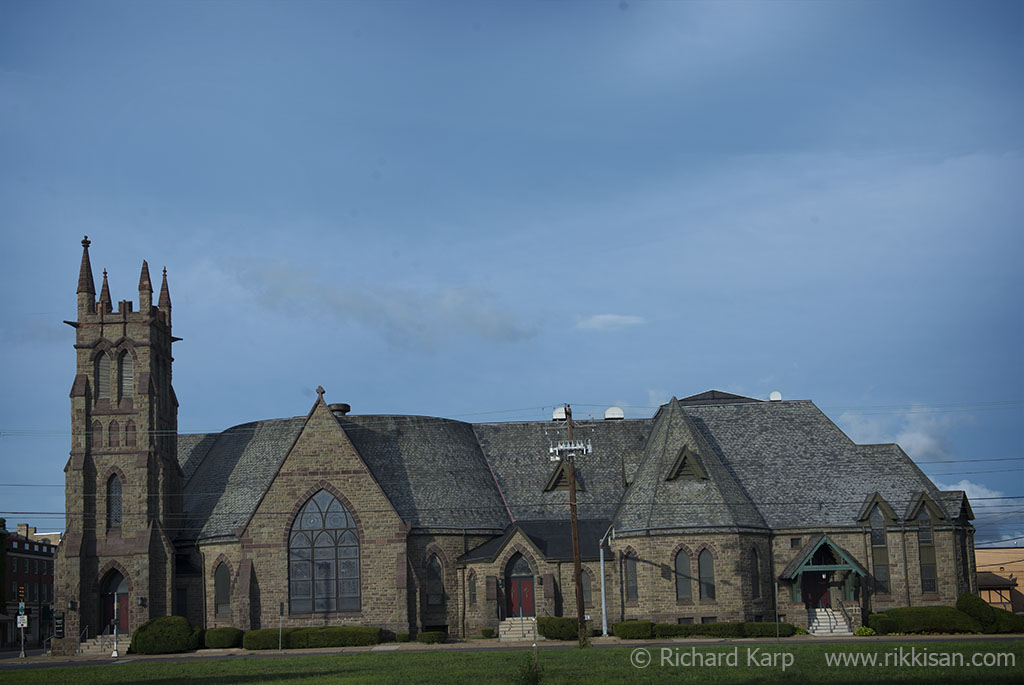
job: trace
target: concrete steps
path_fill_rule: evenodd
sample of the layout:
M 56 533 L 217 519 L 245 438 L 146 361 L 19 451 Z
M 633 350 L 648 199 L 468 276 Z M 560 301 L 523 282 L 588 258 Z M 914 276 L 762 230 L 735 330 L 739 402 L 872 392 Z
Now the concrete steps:
M 830 608 L 817 608 L 809 611 L 809 625 L 808 632 L 813 635 L 820 636 L 852 636 L 852 632 L 846 618 L 841 614 L 836 612 Z
M 113 635 L 102 635 L 79 643 L 79 654 L 85 656 L 110 656 L 113 650 Z M 127 653 L 131 640 L 131 634 L 118 634 L 118 649 L 119 655 L 123 655 Z
M 533 642 L 537 640 L 543 640 L 544 638 L 538 635 L 536 628 L 536 619 L 533 617 L 515 617 L 506 619 L 499 624 L 498 635 L 500 641 L 505 642 Z

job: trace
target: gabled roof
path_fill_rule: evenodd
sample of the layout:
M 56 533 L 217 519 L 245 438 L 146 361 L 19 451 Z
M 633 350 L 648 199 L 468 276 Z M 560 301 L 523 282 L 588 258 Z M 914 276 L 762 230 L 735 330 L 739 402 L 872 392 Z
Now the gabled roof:
M 684 406 L 690 406 L 710 404 L 719 405 L 723 404 L 744 403 L 761 402 L 762 400 L 741 396 L 716 390 L 710 390 L 678 400 L 677 401 Z
M 973 520 L 975 517 L 965 491 L 959 490 L 953 491 L 940 491 L 936 493 L 936 500 L 942 503 L 950 519 L 956 519 L 963 515 L 969 520 Z
M 562 460 L 556 466 L 544 488 L 545 491 L 550 491 L 558 489 L 564 490 L 569 488 L 570 475 L 568 461 Z M 585 490 L 584 484 L 578 473 L 574 473 L 575 486 L 578 493 Z
M 888 524 L 897 522 L 899 518 L 893 509 L 881 494 L 874 492 L 865 501 L 857 517 L 857 521 L 864 522 L 869 520 L 873 510 L 877 507 Z
M 566 520 L 535 520 L 533 521 L 521 521 L 509 526 L 503 534 L 469 551 L 457 559 L 461 563 L 482 561 L 489 562 L 494 561 L 505 548 L 510 540 L 518 531 L 527 537 L 547 560 L 552 561 L 573 559 L 570 522 Z M 578 520 L 580 554 L 582 559 L 597 559 L 599 555 L 599 543 L 610 527 L 610 520 Z
M 827 535 L 822 532 L 812 536 L 785 568 L 780 575 L 780 579 L 794 579 L 810 561 L 817 550 L 824 545 L 829 546 L 839 558 L 840 565 L 844 565 L 862 576 L 867 576 L 867 570 L 857 560 L 853 555 L 839 546 Z
M 946 518 L 946 514 L 939 505 L 935 502 L 934 498 L 925 491 L 920 491 L 915 495 L 907 509 L 904 519 L 910 521 L 918 518 L 922 508 L 926 508 L 931 518 L 940 520 Z
M 986 571 L 977 571 L 977 584 L 979 589 L 1010 589 L 1017 587 L 1018 583 L 1016 579 L 1008 578 L 1000 576 L 995 573 Z
M 730 472 L 711 448 L 677 400 L 673 399 L 660 408 L 645 449 L 643 459 L 614 517 L 616 534 L 678 528 L 725 527 L 765 528 L 765 522 Z M 692 446 L 691 451 L 700 461 L 708 478 L 700 480 L 666 480 L 666 476 L 678 458 L 680 448 L 685 445 Z

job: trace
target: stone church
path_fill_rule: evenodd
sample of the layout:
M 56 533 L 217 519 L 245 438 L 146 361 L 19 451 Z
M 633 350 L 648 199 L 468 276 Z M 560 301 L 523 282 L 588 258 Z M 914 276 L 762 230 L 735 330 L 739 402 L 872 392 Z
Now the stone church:
M 65 610 L 66 639 L 55 641 L 54 653 L 72 654 L 83 631 L 95 636 L 115 623 L 124 634 L 153 616 L 175 614 L 208 628 L 343 625 L 379 626 L 395 633 L 438 629 L 468 637 L 512 619 L 576 615 L 567 466 L 550 455 L 551 445 L 566 438 L 566 421 L 471 423 L 427 416 L 359 415 L 343 403 L 328 403 L 322 388 L 307 414 L 245 423 L 216 434 L 179 434 L 172 376 L 172 307 L 165 270 L 156 301 L 147 263 L 142 263 L 136 311 L 132 300 L 112 301 L 105 272 L 97 300 L 87 240 L 83 240 L 75 328 L 76 374 L 71 386 L 72 443 L 66 473 L 66 534 L 58 552 L 55 608 Z M 651 418 L 627 419 L 610 410 L 604 420 L 575 421 L 575 438 L 591 445 L 576 461 L 583 600 L 592 629 L 630 618 L 675 623 L 779 619 L 816 630 L 858 627 L 867 613 L 902 606 L 954 603 L 959 592 L 976 591 L 971 507 L 963 491 L 939 491 L 896 444 L 856 445 L 810 401 L 767 401 L 710 391 L 665 403 Z

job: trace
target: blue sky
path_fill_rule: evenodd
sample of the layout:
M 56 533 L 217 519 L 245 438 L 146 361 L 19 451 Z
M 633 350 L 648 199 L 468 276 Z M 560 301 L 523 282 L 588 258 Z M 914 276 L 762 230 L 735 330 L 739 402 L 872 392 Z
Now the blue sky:
M 73 318 L 81 237 L 90 235 L 96 280 L 107 267 L 114 300 L 135 299 L 141 259 L 168 270 L 177 336 L 174 376 L 182 432 L 220 430 L 249 420 L 304 414 L 318 384 L 357 413 L 410 413 L 484 420 L 541 419 L 565 401 L 583 418 L 616 403 L 633 416 L 650 416 L 660 402 L 714 388 L 751 396 L 813 400 L 858 442 L 899 442 L 938 484 L 973 495 L 979 541 L 1024 536 L 1024 501 L 980 498 L 1024 495 L 1024 315 L 1022 311 L 1024 96 L 1021 86 L 1024 4 L 1018 2 L 514 3 L 8 2 L 0 2 L 0 267 L 3 394 L 0 398 L 3 512 L 60 512 L 69 434 L 67 394 L 74 375 L 73 334 L 60 320 Z M 62 516 L 7 513 L 7 520 L 58 529 Z

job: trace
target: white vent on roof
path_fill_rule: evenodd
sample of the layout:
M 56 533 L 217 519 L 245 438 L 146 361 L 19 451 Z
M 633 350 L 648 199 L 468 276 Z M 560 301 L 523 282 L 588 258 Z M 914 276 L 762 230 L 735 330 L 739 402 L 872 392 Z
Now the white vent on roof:
M 778 402 L 782 400 L 782 396 L 780 392 L 776 391 L 772 391 L 769 396 L 769 401 L 774 402 Z
M 616 406 L 612 406 L 606 410 L 604 416 L 605 420 L 619 420 L 624 419 L 624 412 L 620 407 Z
M 553 412 L 552 416 L 552 420 L 557 421 L 566 421 L 566 413 L 564 407 L 556 407 Z

